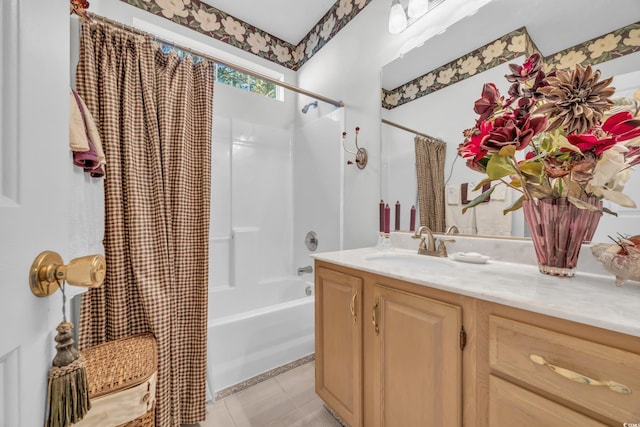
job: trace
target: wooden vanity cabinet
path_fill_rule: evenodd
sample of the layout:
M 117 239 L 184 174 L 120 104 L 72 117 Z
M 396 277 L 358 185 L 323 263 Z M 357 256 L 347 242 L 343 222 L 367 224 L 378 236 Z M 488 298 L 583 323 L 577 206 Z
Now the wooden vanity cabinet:
M 478 383 L 482 391 L 478 394 L 488 396 L 488 403 L 480 401 L 482 424 L 493 427 L 513 426 L 516 419 L 519 426 L 619 426 L 640 422 L 640 338 L 488 302 L 479 302 L 478 307 L 479 323 L 485 325 L 478 339 L 479 374 Z
M 348 426 L 385 427 L 420 426 L 458 427 L 462 425 L 462 351 L 460 345 L 460 333 L 462 326 L 462 308 L 453 301 L 445 301 L 411 292 L 414 286 L 417 291 L 429 289 L 422 286 L 316 261 L 316 392 Z
M 520 309 L 438 290 L 433 288 L 316 260 L 316 389 L 321 398 L 351 427 L 411 427 L 415 426 L 470 427 L 522 427 L 615 426 L 640 424 L 640 338 Z
M 361 313 L 363 282 L 362 278 L 316 265 L 315 282 L 315 346 L 316 350 L 315 369 L 315 384 L 316 392 L 333 411 L 346 423 L 352 427 L 362 427 L 362 406 L 363 344 L 362 329 L 363 319 Z
M 366 348 L 371 350 L 364 357 L 371 357 L 372 387 L 372 426 L 388 427 L 403 426 L 461 426 L 462 411 L 461 400 L 461 352 L 459 340 L 459 332 L 461 328 L 461 307 L 376 284 L 373 288 L 374 306 L 372 310 L 373 341 Z

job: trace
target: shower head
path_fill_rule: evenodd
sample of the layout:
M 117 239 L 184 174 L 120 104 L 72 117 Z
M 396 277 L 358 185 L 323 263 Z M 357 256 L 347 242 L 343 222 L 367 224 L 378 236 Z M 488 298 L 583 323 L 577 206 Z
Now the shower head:
M 307 113 L 310 107 L 318 108 L 318 102 L 319 101 L 315 100 L 314 101 L 304 106 L 301 111 L 305 114 Z

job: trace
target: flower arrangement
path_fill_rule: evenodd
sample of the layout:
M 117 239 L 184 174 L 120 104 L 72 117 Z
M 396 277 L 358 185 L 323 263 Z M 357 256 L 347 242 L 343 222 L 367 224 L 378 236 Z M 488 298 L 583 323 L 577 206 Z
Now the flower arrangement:
M 607 117 L 606 113 L 614 104 L 611 98 L 616 89 L 610 86 L 612 78 L 600 79 L 600 71 L 593 71 L 590 65 L 585 68 L 578 65 L 575 70 L 556 70 L 547 74 L 541 69 L 540 54 L 532 54 L 521 66 L 509 64 L 511 74 L 504 76 L 511 84 L 507 98 L 502 97 L 494 83 L 484 83 L 481 97 L 474 103 L 474 110 L 479 116 L 474 127 L 464 132 L 465 140 L 458 148 L 458 154 L 466 160 L 468 167 L 486 174 L 487 178 L 478 184 L 477 189 L 491 182 L 498 182 L 468 204 L 465 209 L 475 206 L 488 198 L 497 185 L 505 184 L 521 192 L 521 197 L 503 213 L 519 209 L 524 200 L 556 198 L 565 198 L 579 209 L 600 209 L 585 200 L 589 198 L 605 199 L 625 207 L 635 207 L 635 203 L 622 192 L 633 166 L 640 162 L 640 121 L 628 112 L 620 112 Z

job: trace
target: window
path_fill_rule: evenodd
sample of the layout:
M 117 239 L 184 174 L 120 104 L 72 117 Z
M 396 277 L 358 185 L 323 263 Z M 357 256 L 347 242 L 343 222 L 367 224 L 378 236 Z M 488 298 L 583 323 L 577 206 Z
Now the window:
M 164 39 L 193 50 L 219 58 L 224 61 L 235 64 L 244 68 L 253 70 L 260 74 L 267 76 L 276 80 L 284 80 L 284 75 L 268 68 L 263 67 L 215 48 L 209 45 L 170 31 L 134 17 L 133 21 L 135 27 Z M 276 84 L 267 81 L 233 69 L 224 65 L 215 63 L 216 82 L 224 84 L 274 99 L 282 101 L 284 97 L 284 89 Z M 195 61 L 204 59 L 167 44 L 163 44 L 161 49 L 165 52 L 175 52 L 182 58 L 186 55 L 191 55 Z

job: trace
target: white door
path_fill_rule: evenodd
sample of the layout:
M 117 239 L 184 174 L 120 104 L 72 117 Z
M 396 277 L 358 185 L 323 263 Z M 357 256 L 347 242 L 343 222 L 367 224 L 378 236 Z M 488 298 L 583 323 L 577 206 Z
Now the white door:
M 69 0 L 2 0 L 0 8 L 0 325 L 0 427 L 38 427 L 43 426 L 48 368 L 52 360 L 54 328 L 61 319 L 61 292 L 46 298 L 37 298 L 31 293 L 28 283 L 28 272 L 34 258 L 43 250 L 55 250 L 67 261 L 70 204 L 68 186 L 69 167 L 68 136 L 69 32 Z

